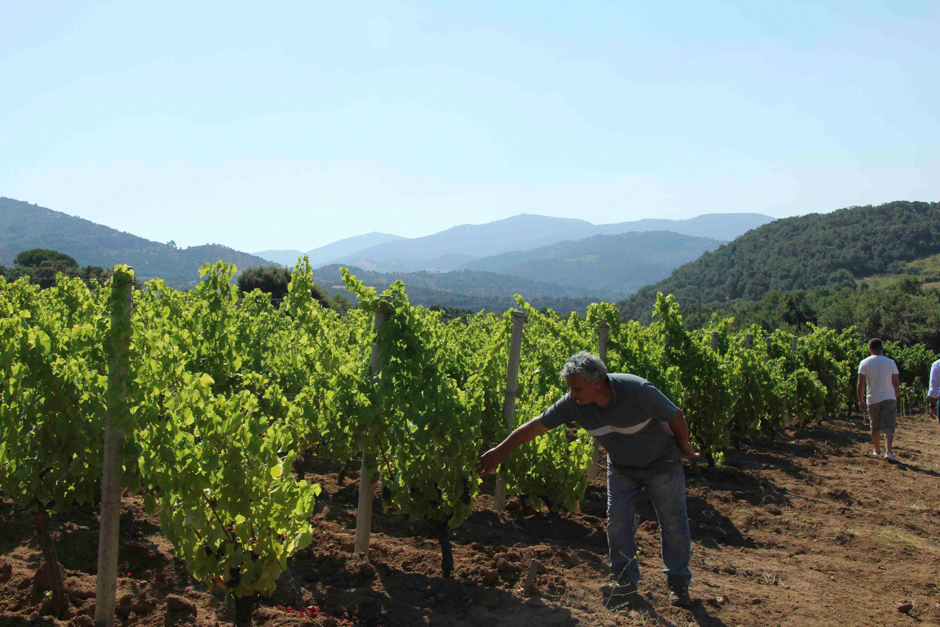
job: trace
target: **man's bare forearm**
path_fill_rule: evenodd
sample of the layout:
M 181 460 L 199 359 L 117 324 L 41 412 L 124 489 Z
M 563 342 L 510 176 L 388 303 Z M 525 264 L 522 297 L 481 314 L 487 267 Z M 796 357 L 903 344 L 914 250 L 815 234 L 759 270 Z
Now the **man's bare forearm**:
M 668 423 L 669 428 L 672 433 L 676 443 L 681 452 L 687 457 L 692 459 L 700 457 L 700 453 L 695 451 L 690 442 L 690 434 L 688 425 L 681 410 L 678 410 L 674 419 Z
M 544 426 L 539 418 L 535 418 L 517 428 L 498 445 L 482 454 L 477 463 L 477 467 L 481 475 L 494 471 L 508 453 L 538 436 L 547 433 L 548 429 Z

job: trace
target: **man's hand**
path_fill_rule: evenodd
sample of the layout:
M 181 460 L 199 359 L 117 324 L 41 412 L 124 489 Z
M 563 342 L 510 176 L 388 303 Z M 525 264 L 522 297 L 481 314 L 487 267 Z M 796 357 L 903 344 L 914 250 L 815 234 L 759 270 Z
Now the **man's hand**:
M 690 459 L 696 459 L 702 455 L 695 451 L 691 444 L 689 439 L 690 435 L 688 425 L 681 410 L 678 410 L 673 420 L 666 424 L 672 433 L 677 446 L 683 454 L 685 456 Z
M 480 456 L 475 466 L 481 477 L 482 476 L 494 472 L 503 459 L 503 456 L 497 448 L 492 448 L 480 455 Z
M 858 403 L 860 411 L 867 411 L 866 392 L 867 382 L 864 374 L 858 372 L 858 379 L 856 392 L 857 392 Z
M 519 446 L 533 439 L 539 435 L 545 434 L 548 430 L 537 417 L 518 427 L 502 442 L 497 446 L 488 450 L 480 456 L 475 466 L 481 476 L 494 472 L 505 456 Z
M 676 442 L 684 456 L 690 459 L 697 459 L 701 457 L 701 453 L 694 450 L 690 442 L 687 440 L 683 443 Z

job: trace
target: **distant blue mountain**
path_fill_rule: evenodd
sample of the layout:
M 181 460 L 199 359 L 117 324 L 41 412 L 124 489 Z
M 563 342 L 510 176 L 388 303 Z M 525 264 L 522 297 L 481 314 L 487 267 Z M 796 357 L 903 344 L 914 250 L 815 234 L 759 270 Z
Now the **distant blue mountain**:
M 578 240 L 600 235 L 614 235 L 632 232 L 665 231 L 696 237 L 704 237 L 724 242 L 732 240 L 745 232 L 774 220 L 770 216 L 748 213 L 733 214 L 710 214 L 687 220 L 645 220 L 602 225 L 596 225 L 584 220 L 556 218 L 529 214 L 524 214 L 479 225 L 459 225 L 436 234 L 418 238 L 388 242 L 334 258 L 329 262 L 355 265 L 377 271 L 446 271 L 464 267 L 473 260 L 514 251 L 525 251 L 569 240 Z

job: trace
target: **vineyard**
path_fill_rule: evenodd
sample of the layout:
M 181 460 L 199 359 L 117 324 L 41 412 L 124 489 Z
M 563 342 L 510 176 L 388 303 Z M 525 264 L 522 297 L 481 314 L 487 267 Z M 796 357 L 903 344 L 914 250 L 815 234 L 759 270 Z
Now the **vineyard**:
M 5 604 L 12 621 L 21 609 L 78 625 L 95 621 L 154 622 L 156 596 L 176 599 L 163 616 L 185 620 L 194 604 L 171 585 L 196 592 L 223 619 L 247 626 L 254 620 L 373 625 L 417 624 L 418 610 L 407 616 L 372 602 L 336 600 L 335 591 L 393 580 L 388 564 L 399 545 L 389 539 L 415 536 L 420 558 L 410 558 L 408 570 L 420 573 L 417 605 L 446 606 L 461 597 L 468 618 L 501 606 L 504 592 L 522 589 L 520 606 L 558 624 L 594 624 L 575 582 L 603 579 L 606 545 L 603 533 L 603 481 L 594 477 L 599 460 L 592 439 L 581 430 L 556 429 L 511 453 L 500 468 L 499 485 L 480 479 L 473 467 L 481 448 L 537 414 L 566 391 L 557 374 L 562 362 L 579 349 L 600 352 L 613 372 L 631 372 L 650 380 L 685 412 L 695 445 L 707 460 L 689 482 L 693 537 L 740 549 L 751 546 L 738 529 L 767 527 L 797 503 L 784 478 L 760 478 L 771 458 L 801 482 L 806 474 L 784 452 L 810 446 L 813 460 L 834 446 L 864 443 L 865 432 L 850 426 L 843 412 L 855 402 L 855 367 L 867 351 L 856 333 L 814 327 L 800 336 L 757 328 L 732 334 L 729 320 L 715 318 L 706 327 L 688 331 L 673 297 L 658 297 L 651 325 L 621 322 L 615 306 L 592 304 L 584 318 L 537 311 L 519 297 L 519 312 L 445 320 L 441 314 L 411 305 L 400 282 L 379 295 L 347 273 L 343 280 L 360 305 L 343 316 L 323 307 L 311 294 L 312 270 L 303 260 L 295 270 L 288 296 L 277 307 L 261 291 L 242 295 L 231 283 L 234 267 L 221 263 L 202 267 L 203 281 L 192 292 L 176 292 L 157 280 L 132 293 L 133 271 L 118 266 L 109 284 L 88 288 L 81 280 L 60 278 L 55 288 L 40 290 L 24 280 L 0 284 L 0 363 L 4 376 L 0 421 L 0 490 L 8 538 L 26 539 L 28 524 L 42 558 L 28 579 L 9 560 L 0 566 L 0 585 L 26 591 Z M 911 414 L 923 404 L 927 370 L 936 357 L 919 348 L 885 344 L 902 371 L 902 413 Z M 742 488 L 720 493 L 755 510 L 746 521 L 716 515 L 703 486 L 744 481 Z M 91 590 L 75 583 L 74 564 L 94 539 L 98 544 Z M 853 496 L 840 487 L 845 510 L 885 495 Z M 581 548 L 553 550 L 563 528 Z M 178 567 L 169 576 L 151 563 L 163 555 Z M 800 444 L 809 433 L 827 433 L 824 446 Z M 728 601 L 720 593 L 712 595 L 712 615 Z M 641 529 L 641 541 L 654 548 L 657 534 Z M 847 527 L 844 548 L 861 536 Z M 656 620 L 653 606 L 635 621 Z M 531 538 L 540 532 L 547 540 L 533 548 Z

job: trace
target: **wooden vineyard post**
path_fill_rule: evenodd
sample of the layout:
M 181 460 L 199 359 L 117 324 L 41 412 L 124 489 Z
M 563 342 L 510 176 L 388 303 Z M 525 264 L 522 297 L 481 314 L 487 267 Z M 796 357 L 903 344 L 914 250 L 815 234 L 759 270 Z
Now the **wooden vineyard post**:
M 599 336 L 598 355 L 602 362 L 606 364 L 609 335 L 610 329 L 606 320 L 601 320 L 599 327 Z M 589 484 L 596 479 L 599 459 L 599 452 L 600 446 L 598 441 L 595 437 L 593 452 L 587 475 Z
M 753 334 L 749 333 L 747 333 L 745 337 L 745 349 L 747 350 L 751 350 L 752 344 Z
M 368 553 L 371 533 L 372 507 L 374 496 L 374 491 L 378 481 L 377 465 L 370 457 L 368 451 L 368 443 L 362 442 L 362 452 L 359 491 L 356 534 L 354 548 L 355 553 Z M 381 368 L 381 353 L 378 338 L 372 343 L 371 360 L 371 368 L 374 380 L 379 375 Z M 374 331 L 376 334 L 388 318 L 387 297 L 385 302 L 380 303 L 375 312 Z
M 797 351 L 798 344 L 798 340 L 797 336 L 794 335 L 793 339 L 792 340 L 791 352 L 795 354 Z
M 507 382 L 504 400 L 503 416 L 509 431 L 513 431 L 514 423 L 514 411 L 520 363 L 523 326 L 527 316 L 524 312 L 514 311 L 509 360 L 507 372 Z M 494 499 L 495 509 L 499 511 L 506 511 L 506 487 L 499 474 L 497 475 Z
M 104 422 L 104 452 L 96 586 L 95 625 L 102 627 L 111 627 L 114 623 L 116 600 L 116 586 L 119 544 L 119 529 L 121 508 L 123 448 L 124 435 L 119 416 L 126 415 L 126 382 L 130 336 L 130 320 L 132 301 L 132 274 L 116 266 L 112 280 L 111 311 L 111 338 L 113 349 L 109 366 L 108 381 L 109 392 Z
M 713 330 L 711 338 L 711 347 L 712 351 L 718 351 L 719 336 L 719 332 Z

